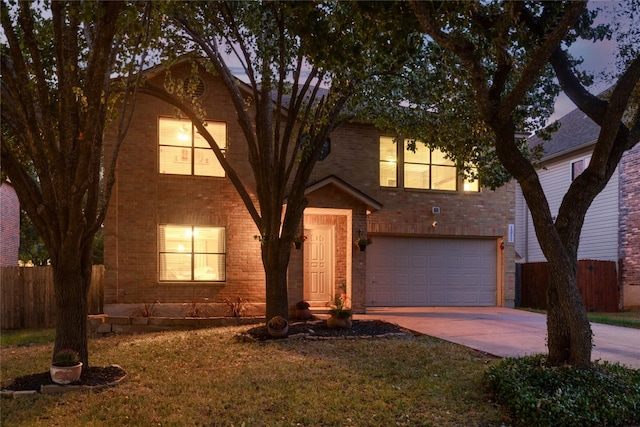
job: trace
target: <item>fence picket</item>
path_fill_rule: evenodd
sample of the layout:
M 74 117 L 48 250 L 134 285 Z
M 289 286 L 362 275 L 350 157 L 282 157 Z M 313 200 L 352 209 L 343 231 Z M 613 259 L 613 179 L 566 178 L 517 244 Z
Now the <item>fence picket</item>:
M 2 329 L 48 328 L 55 326 L 55 293 L 53 283 L 53 272 L 51 266 L 45 267 L 0 267 L 0 325 Z M 91 283 L 88 298 L 89 314 L 102 314 L 103 305 L 102 301 L 104 277 L 104 265 L 93 265 Z
M 590 311 L 613 312 L 619 311 L 619 304 L 620 298 L 616 263 L 612 261 L 580 260 L 578 264 L 577 275 L 577 283 L 586 309 Z M 521 277 L 521 306 L 529 308 L 546 309 L 546 292 L 548 284 L 548 273 L 547 262 L 522 264 Z

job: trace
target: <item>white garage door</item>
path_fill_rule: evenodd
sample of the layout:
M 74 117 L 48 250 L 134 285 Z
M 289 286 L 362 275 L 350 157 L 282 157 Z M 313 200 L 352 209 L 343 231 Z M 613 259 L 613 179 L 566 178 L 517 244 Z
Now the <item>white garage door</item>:
M 399 237 L 380 237 L 374 238 L 374 244 L 367 247 L 367 306 L 495 306 L 497 285 L 496 262 L 496 245 L 494 240 L 447 239 Z

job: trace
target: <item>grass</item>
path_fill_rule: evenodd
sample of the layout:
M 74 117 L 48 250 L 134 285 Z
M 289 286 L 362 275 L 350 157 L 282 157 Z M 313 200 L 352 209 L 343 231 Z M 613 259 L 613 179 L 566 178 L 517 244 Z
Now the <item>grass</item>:
M 640 309 L 635 309 L 618 312 L 588 312 L 587 315 L 590 322 L 596 323 L 635 328 L 640 330 Z M 523 310 L 546 314 L 546 310 L 526 308 L 520 308 Z
M 42 344 L 53 343 L 55 338 L 55 329 L 25 329 L 23 330 L 2 330 L 0 334 L 0 347 L 3 348 L 11 346 L 27 346 L 37 344 Z
M 639 309 L 625 311 L 612 313 L 593 312 L 587 314 L 590 321 L 596 323 L 609 324 L 609 325 L 629 327 L 640 329 L 640 309 Z
M 89 340 L 91 363 L 101 367 L 115 362 L 128 371 L 129 378 L 119 386 L 96 393 L 77 392 L 60 395 L 34 395 L 2 400 L 0 424 L 10 426 L 101 426 L 120 425 L 143 426 L 425 426 L 503 426 L 504 412 L 491 402 L 483 383 L 484 372 L 498 360 L 467 348 L 430 337 L 314 341 L 286 340 L 262 344 L 239 342 L 234 336 L 247 327 L 227 327 L 184 332 L 171 332 L 133 336 L 116 336 Z M 16 377 L 48 370 L 52 343 L 20 346 L 3 342 L 1 350 L 0 379 L 4 385 Z

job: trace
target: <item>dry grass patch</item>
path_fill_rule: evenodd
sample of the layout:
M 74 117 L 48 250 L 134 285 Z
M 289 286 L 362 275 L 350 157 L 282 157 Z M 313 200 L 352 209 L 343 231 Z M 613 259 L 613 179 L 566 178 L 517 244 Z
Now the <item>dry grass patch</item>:
M 133 336 L 119 336 L 90 340 L 91 364 L 101 367 L 115 362 L 128 371 L 129 379 L 115 388 L 96 393 L 70 393 L 58 396 L 38 395 L 2 401 L 2 424 L 16 426 L 100 426 L 121 425 L 144 426 L 414 426 L 501 426 L 503 412 L 491 403 L 483 384 L 483 373 L 496 359 L 463 347 L 428 337 L 314 341 L 284 340 L 260 344 L 239 342 L 233 337 L 247 327 L 234 327 Z M 2 347 L 1 379 L 4 385 L 13 378 L 47 370 L 52 344 L 27 347 Z

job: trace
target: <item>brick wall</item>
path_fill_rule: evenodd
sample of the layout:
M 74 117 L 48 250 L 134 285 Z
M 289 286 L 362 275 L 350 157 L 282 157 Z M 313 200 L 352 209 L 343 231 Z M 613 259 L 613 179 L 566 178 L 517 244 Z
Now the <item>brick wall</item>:
M 20 238 L 20 206 L 18 198 L 14 188 L 10 183 L 7 182 L 0 184 L 0 266 L 18 266 Z
M 173 107 L 141 94 L 127 137 L 119 154 L 116 183 L 105 223 L 105 304 L 142 304 L 158 300 L 162 303 L 178 303 L 194 301 L 217 303 L 228 297 L 241 296 L 252 304 L 265 302 L 264 274 L 261 259 L 259 242 L 253 238 L 258 232 L 242 201 L 229 181 L 224 178 L 192 176 L 162 175 L 158 173 L 158 155 L 157 122 L 159 116 L 174 117 Z M 188 283 L 158 282 L 158 224 L 176 224 L 226 227 L 227 240 L 226 282 Z M 203 99 L 207 112 L 207 119 L 227 122 L 228 158 L 233 165 L 246 164 L 246 150 L 232 105 L 220 83 L 211 79 L 206 81 L 206 91 Z M 180 77 L 180 71 L 174 71 L 174 77 Z M 163 75 L 157 77 L 161 83 Z
M 640 143 L 632 149 L 625 153 L 619 165 L 620 193 L 620 202 L 619 215 L 620 221 L 619 234 L 619 254 L 621 269 L 623 308 L 640 307 L 640 187 L 638 180 L 640 176 Z
M 105 304 L 141 304 L 158 300 L 162 303 L 203 302 L 219 302 L 224 298 L 239 295 L 251 304 L 265 303 L 264 275 L 259 244 L 253 237 L 258 232 L 241 200 L 227 178 L 158 175 L 157 121 L 159 116 L 173 116 L 173 108 L 149 97 L 140 96 L 127 138 L 121 149 L 117 172 L 117 179 L 105 225 Z M 474 194 L 459 192 L 418 191 L 379 188 L 379 132 L 371 125 L 347 122 L 331 134 L 331 154 L 315 168 L 311 181 L 335 175 L 383 205 L 382 209 L 367 215 L 366 206 L 352 196 L 331 186 L 325 187 L 309 195 L 310 207 L 352 209 L 352 224 L 342 224 L 344 216 L 305 216 L 310 223 L 327 221 L 337 227 L 337 239 L 346 239 L 343 228 L 350 226 L 352 237 L 361 229 L 371 234 L 498 238 L 507 235 L 507 224 L 514 222 L 513 184 L 494 192 L 487 190 Z M 158 259 L 157 228 L 162 223 L 225 226 L 227 235 L 227 280 L 223 283 L 166 283 L 158 281 Z M 250 189 L 253 185 L 248 163 L 246 145 L 233 108 L 220 81 L 208 78 L 203 101 L 207 112 L 206 119 L 227 122 L 228 143 L 227 157 Z M 346 280 L 350 268 L 352 303 L 355 309 L 364 308 L 366 291 L 366 253 L 353 250 L 352 259 L 346 257 L 346 244 L 336 244 L 336 283 Z M 302 298 L 302 251 L 293 250 L 289 267 L 290 306 Z M 514 301 L 514 259 L 512 246 L 508 244 L 504 254 L 504 271 L 497 281 L 504 284 L 504 299 Z M 442 213 L 437 216 L 438 228 L 431 227 L 433 206 L 439 206 Z M 179 70 L 173 70 L 174 77 L 180 75 Z
M 354 217 L 354 222 L 361 221 L 361 226 L 354 226 L 354 237 L 359 228 L 366 229 L 370 235 L 404 235 L 432 237 L 459 237 L 504 239 L 505 249 L 500 256 L 503 269 L 499 282 L 503 284 L 502 298 L 506 306 L 513 305 L 515 297 L 515 255 L 514 244 L 507 242 L 508 224 L 515 224 L 515 183 L 510 183 L 494 191 L 486 189 L 476 193 L 459 191 L 455 192 L 385 188 L 379 187 L 379 131 L 371 125 L 351 123 L 340 126 L 331 136 L 332 150 L 327 159 L 317 164 L 313 174 L 315 180 L 334 174 L 382 204 L 383 208 L 368 215 L 361 209 L 362 218 Z M 354 253 L 354 282 L 358 268 L 362 270 L 363 278 L 366 266 L 364 254 Z M 440 214 L 433 215 L 432 210 L 434 206 L 440 207 Z M 437 227 L 430 226 L 435 219 L 438 223 Z M 335 197 L 347 198 L 346 193 Z

